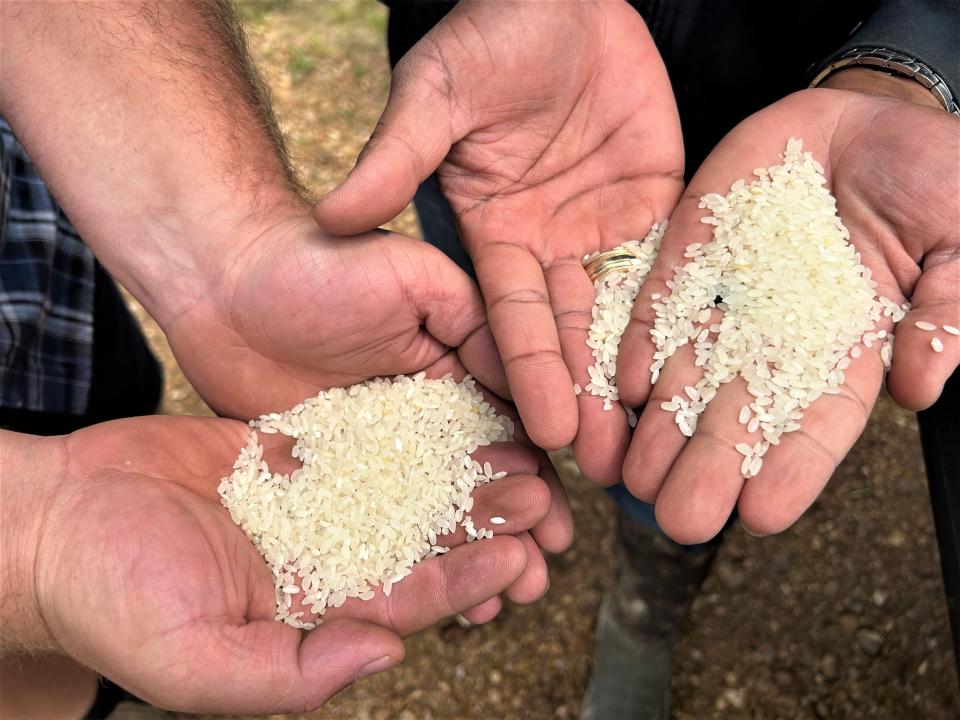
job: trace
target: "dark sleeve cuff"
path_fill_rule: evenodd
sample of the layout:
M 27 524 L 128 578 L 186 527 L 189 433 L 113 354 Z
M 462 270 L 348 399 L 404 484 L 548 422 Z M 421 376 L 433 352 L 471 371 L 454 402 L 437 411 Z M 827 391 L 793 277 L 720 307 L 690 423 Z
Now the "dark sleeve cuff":
M 855 48 L 884 48 L 908 55 L 928 66 L 942 78 L 956 98 L 960 97 L 960 0 L 882 0 L 876 10 L 851 36 L 848 41 L 833 54 L 813 69 L 812 77 L 842 54 Z

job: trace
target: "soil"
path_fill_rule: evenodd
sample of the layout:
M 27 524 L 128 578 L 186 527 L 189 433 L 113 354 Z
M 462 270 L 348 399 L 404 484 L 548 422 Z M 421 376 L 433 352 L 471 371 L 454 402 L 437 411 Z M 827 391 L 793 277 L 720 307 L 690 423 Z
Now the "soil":
M 915 418 L 883 396 L 866 431 L 812 509 L 790 530 L 772 538 L 756 539 L 734 526 L 691 614 L 690 630 L 675 651 L 672 716 L 679 720 L 711 718 L 960 718 L 960 699 Z M 491 625 L 466 628 L 452 620 L 407 641 L 407 661 L 387 673 L 361 681 L 308 717 L 412 720 L 468 718 L 576 718 L 589 675 L 595 620 L 602 594 L 612 581 L 613 506 L 604 493 L 581 478 L 568 453 L 555 456 L 571 496 L 578 534 L 572 550 L 550 560 L 552 587 L 544 600 L 531 607 L 508 606 Z M 275 106 L 295 162 L 310 190 L 319 193 L 330 189 L 346 174 L 381 112 L 389 84 L 384 46 L 385 10 L 374 2 L 242 2 L 255 59 L 273 91 Z M 139 311 L 145 328 L 168 373 L 164 412 L 183 414 L 210 414 L 178 369 L 160 331 Z M 390 227 L 416 235 L 416 218 L 408 208 Z M 126 707 L 117 717 L 145 717 L 144 711 Z

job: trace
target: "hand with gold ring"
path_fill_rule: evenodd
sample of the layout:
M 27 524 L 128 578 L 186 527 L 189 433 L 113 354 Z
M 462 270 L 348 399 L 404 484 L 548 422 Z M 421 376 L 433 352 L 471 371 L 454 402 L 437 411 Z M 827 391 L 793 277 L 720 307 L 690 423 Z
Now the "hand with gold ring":
M 589 279 L 593 283 L 613 272 L 624 271 L 632 268 L 638 256 L 625 247 L 621 246 L 617 248 L 590 256 L 582 262 Z
M 681 193 L 684 162 L 680 126 L 673 95 L 662 60 L 640 16 L 626 2 L 496 3 L 467 1 L 459 3 L 397 66 L 387 107 L 357 164 L 343 184 L 318 202 L 315 213 L 321 227 L 340 234 L 356 233 L 386 222 L 409 203 L 419 184 L 434 172 L 456 215 L 462 239 L 476 269 L 491 329 L 504 363 L 511 394 L 531 439 L 546 450 L 571 444 L 585 476 L 605 485 L 618 482 L 629 438 L 626 416 L 620 406 L 604 413 L 602 399 L 584 393 L 576 397 L 573 384 L 587 385 L 593 357 L 586 343 L 594 297 L 593 286 L 581 263 L 585 255 L 609 250 L 632 238 L 644 236 L 654 222 L 669 216 Z

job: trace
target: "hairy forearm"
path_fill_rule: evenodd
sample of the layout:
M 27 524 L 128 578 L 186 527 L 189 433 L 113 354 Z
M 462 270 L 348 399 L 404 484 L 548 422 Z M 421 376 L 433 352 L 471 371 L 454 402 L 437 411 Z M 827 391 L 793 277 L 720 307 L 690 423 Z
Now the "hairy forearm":
M 62 438 L 43 438 L 0 430 L 0 541 L 0 653 L 15 651 L 49 651 L 59 649 L 43 619 L 37 597 L 36 568 L 47 515 L 59 487 L 65 464 L 65 448 Z
M 266 97 L 247 58 L 242 32 L 225 0 L 132 0 L 128 2 L 11 2 L 0 3 L 4 31 L 0 46 L 0 107 L 66 213 L 109 270 L 164 324 L 210 292 L 235 246 L 255 237 L 258 220 L 271 214 L 298 211 L 300 201 Z

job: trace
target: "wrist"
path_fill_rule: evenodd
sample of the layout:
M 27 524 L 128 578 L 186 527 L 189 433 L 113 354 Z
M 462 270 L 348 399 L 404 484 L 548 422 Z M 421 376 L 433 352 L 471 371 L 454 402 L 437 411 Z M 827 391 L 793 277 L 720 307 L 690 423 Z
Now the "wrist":
M 38 590 L 39 562 L 43 538 L 50 529 L 47 525 L 50 509 L 61 485 L 66 465 L 65 443 L 62 437 L 40 437 L 0 431 L 0 455 L 3 459 L 0 481 L 0 518 L 3 530 L 0 572 L 0 628 L 0 651 L 59 652 L 60 647 L 45 621 Z
M 932 93 L 920 83 L 912 79 L 898 76 L 863 67 L 848 67 L 835 72 L 823 80 L 819 86 L 835 89 L 857 92 L 868 95 L 887 97 L 928 106 L 942 110 L 943 108 Z
M 109 243 L 110 249 L 121 248 L 114 258 L 101 258 L 115 278 L 131 292 L 166 332 L 180 316 L 200 305 L 214 303 L 233 291 L 228 280 L 235 265 L 252 252 L 270 229 L 290 219 L 309 213 L 309 208 L 301 197 L 283 187 L 231 194 L 222 184 L 216 190 L 188 197 L 176 197 L 163 204 L 169 211 L 160 210 L 140 225 L 140 239 L 124 248 L 119 243 Z
M 195 303 L 205 300 L 218 279 L 208 274 L 228 258 L 238 234 L 253 217 L 300 200 L 266 96 L 245 51 L 242 34 L 226 3 L 153 3 L 149 12 L 133 12 L 125 3 L 0 3 L 0 19 L 6 32 L 0 47 L 0 108 L 69 220 L 105 267 L 141 301 L 162 326 Z

